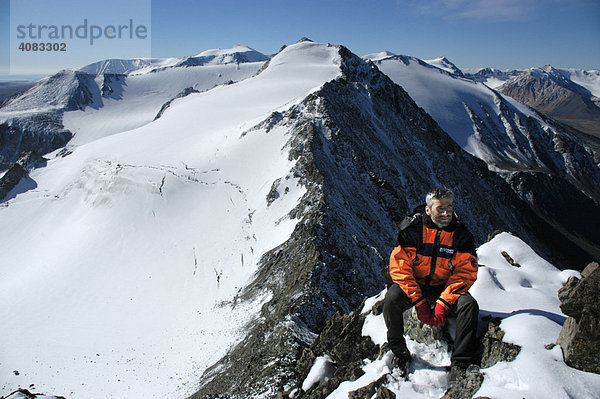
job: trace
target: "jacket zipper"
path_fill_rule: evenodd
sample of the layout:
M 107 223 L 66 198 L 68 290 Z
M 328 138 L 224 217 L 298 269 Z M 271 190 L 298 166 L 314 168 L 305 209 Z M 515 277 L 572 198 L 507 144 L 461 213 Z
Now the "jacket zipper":
M 437 230 L 434 242 L 433 252 L 431 260 L 430 272 L 426 279 L 426 286 L 429 286 L 432 278 L 435 272 L 440 242 L 440 238 L 442 230 Z

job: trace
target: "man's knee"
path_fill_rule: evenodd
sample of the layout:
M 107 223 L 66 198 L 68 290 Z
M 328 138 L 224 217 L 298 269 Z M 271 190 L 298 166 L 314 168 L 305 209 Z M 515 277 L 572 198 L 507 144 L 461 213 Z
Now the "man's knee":
M 479 308 L 478 304 L 476 300 L 473 296 L 468 293 L 465 294 L 460 296 L 457 301 L 457 310 L 458 312 L 462 311 L 471 312 L 479 312 Z
M 385 306 L 390 306 L 403 308 L 405 310 L 412 306 L 412 301 L 408 297 L 405 292 L 401 289 L 399 285 L 394 283 L 388 289 L 385 298 Z

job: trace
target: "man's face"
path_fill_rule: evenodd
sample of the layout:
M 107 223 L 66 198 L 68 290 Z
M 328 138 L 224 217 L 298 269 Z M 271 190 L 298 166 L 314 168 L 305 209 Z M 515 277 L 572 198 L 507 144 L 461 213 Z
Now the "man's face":
M 452 200 L 448 198 L 443 198 L 441 199 L 434 199 L 432 207 L 430 208 L 426 205 L 426 213 L 430 216 L 432 220 L 438 227 L 442 228 L 448 226 L 452 220 L 453 214 Z

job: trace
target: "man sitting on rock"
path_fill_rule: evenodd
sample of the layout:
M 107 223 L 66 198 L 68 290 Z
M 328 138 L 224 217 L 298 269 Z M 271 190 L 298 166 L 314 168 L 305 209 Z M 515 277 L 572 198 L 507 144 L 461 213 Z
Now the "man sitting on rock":
M 477 301 L 467 292 L 476 280 L 478 267 L 473 236 L 452 212 L 453 192 L 443 187 L 432 190 L 426 197 L 426 204 L 416 208 L 412 215 L 404 219 L 400 226 L 397 245 L 393 250 L 390 258 L 388 288 L 383 309 L 387 330 L 388 344 L 394 355 L 393 364 L 405 372 L 407 364 L 411 359 L 404 336 L 403 312 L 415 305 L 418 319 L 423 323 L 433 327 L 446 325 L 448 312 L 455 313 L 457 318 L 454 350 L 451 357 L 452 363 L 449 386 L 452 386 L 472 361 L 476 351 L 476 339 L 479 308 Z

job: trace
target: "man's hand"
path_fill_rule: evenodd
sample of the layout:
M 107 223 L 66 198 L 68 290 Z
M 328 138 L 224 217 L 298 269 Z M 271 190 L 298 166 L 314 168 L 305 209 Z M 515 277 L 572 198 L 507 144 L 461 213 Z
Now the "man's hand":
M 437 301 L 434 313 L 434 322 L 436 326 L 441 326 L 445 325 L 446 321 L 447 314 L 448 308 L 443 305 L 442 303 L 438 302 Z
M 432 313 L 426 300 L 424 300 L 415 306 L 417 314 L 418 319 L 423 323 L 428 325 L 434 327 L 436 326 L 434 317 Z

